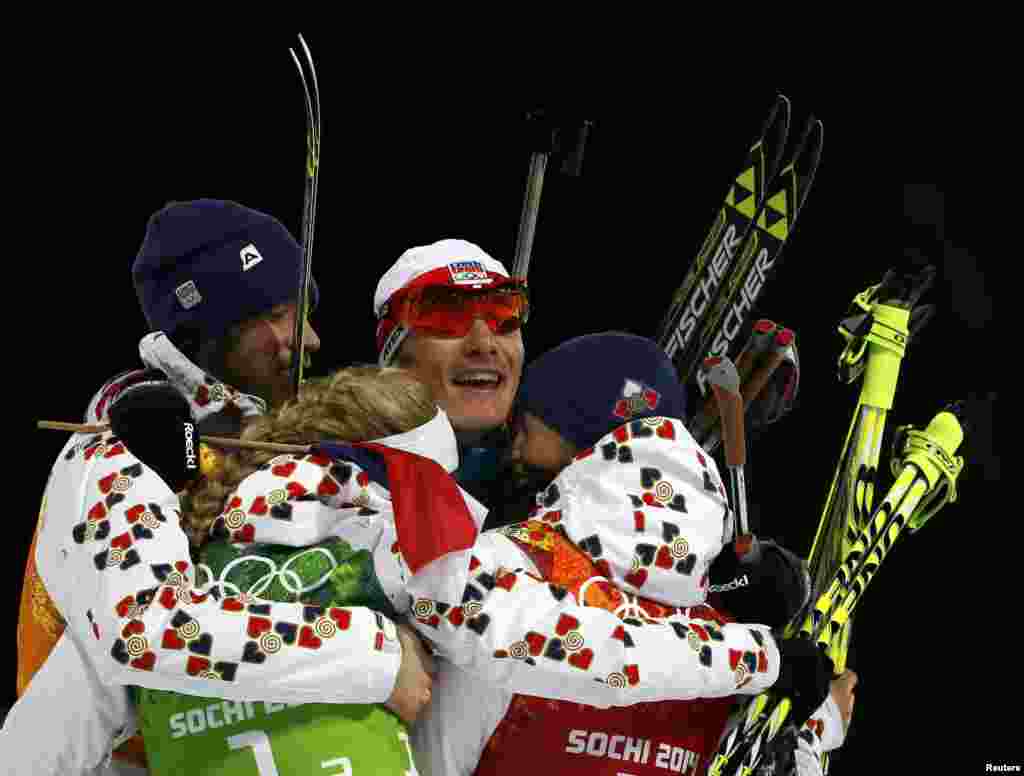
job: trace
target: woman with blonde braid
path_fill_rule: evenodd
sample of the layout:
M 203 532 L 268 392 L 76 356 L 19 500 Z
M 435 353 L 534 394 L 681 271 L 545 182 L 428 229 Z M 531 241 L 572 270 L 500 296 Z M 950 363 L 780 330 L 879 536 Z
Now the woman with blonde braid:
M 408 607 L 403 583 L 410 576 L 397 550 L 394 523 L 380 515 L 388 509 L 388 494 L 357 467 L 317 453 L 299 456 L 244 449 L 221 458 L 217 478 L 202 478 L 183 502 L 182 525 L 194 546 L 197 562 L 196 587 L 244 620 L 250 637 L 241 661 L 269 664 L 284 650 L 314 650 L 348 625 L 346 606 L 366 606 L 393 618 Z M 152 774 L 284 774 L 318 772 L 401 774 L 414 772 L 404 721 L 380 704 L 280 704 L 231 701 L 138 687 L 139 717 Z M 445 451 L 446 418 L 438 411 L 426 387 L 402 370 L 367 367 L 342 370 L 328 378 L 306 382 L 300 398 L 249 425 L 242 439 L 306 445 L 325 439 L 353 442 L 370 439 L 400 449 L 432 451 L 452 469 L 457 461 Z M 230 681 L 231 664 L 216 660 L 216 645 L 205 639 L 194 621 L 182 616 L 163 635 L 163 647 L 190 652 L 188 672 L 217 681 Z M 271 602 L 303 603 L 303 621 L 293 622 L 272 617 Z M 396 638 L 382 617 L 380 640 Z

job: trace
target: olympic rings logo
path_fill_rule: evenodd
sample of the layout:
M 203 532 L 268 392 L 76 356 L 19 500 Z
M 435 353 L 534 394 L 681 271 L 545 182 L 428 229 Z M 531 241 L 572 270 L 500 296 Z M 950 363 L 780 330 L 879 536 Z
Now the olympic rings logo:
M 325 584 L 339 565 L 332 554 L 326 548 L 313 546 L 291 557 L 279 568 L 272 559 L 256 555 L 238 557 L 226 565 L 216 579 L 208 565 L 199 563 L 197 568 L 203 571 L 211 582 L 201 592 L 207 594 L 218 587 L 224 596 L 250 596 L 259 600 L 268 600 L 260 597 L 276 580 L 290 594 L 297 597 L 318 589 Z M 327 561 L 329 568 L 314 582 L 304 585 L 301 577 L 292 567 L 295 563 L 318 554 L 322 555 Z M 233 569 L 248 563 L 256 563 L 264 565 L 268 569 L 267 573 L 255 581 L 248 590 L 243 590 L 236 584 L 227 580 Z

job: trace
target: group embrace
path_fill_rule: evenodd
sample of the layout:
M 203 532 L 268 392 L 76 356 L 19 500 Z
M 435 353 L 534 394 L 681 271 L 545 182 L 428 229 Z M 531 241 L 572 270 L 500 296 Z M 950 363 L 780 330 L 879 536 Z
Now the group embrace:
M 479 246 L 453 238 L 409 249 L 380 279 L 374 298 L 378 363 L 347 366 L 292 390 L 289 369 L 299 330 L 307 353 L 321 344 L 309 320 L 296 327 L 295 284 L 302 249 L 277 219 L 230 201 L 198 200 L 170 204 L 153 215 L 131 272 L 151 332 L 140 340 L 141 366 L 110 379 L 89 402 L 84 420 L 104 430 L 72 435 L 54 464 L 44 497 L 25 593 L 41 595 L 56 624 L 47 630 L 24 607 L 18 642 L 50 638 L 44 650 L 21 650 L 18 700 L 0 733 L 0 766 L 18 774 L 150 773 L 201 776 L 468 774 L 702 774 L 729 720 L 735 698 L 775 687 L 792 697 L 801 732 L 778 766 L 800 774 L 820 773 L 819 755 L 840 745 L 852 711 L 855 674 L 832 677 L 831 665 L 810 642 L 777 636 L 808 598 L 806 574 L 797 556 L 768 541 L 741 586 L 717 584 L 735 577 L 732 514 L 716 463 L 688 431 L 687 393 L 668 358 L 652 341 L 622 332 L 584 333 L 524 364 L 523 331 L 531 309 L 526 286 Z M 202 440 L 220 436 L 261 444 L 242 448 Z M 312 284 L 313 305 L 331 305 L 330 292 Z

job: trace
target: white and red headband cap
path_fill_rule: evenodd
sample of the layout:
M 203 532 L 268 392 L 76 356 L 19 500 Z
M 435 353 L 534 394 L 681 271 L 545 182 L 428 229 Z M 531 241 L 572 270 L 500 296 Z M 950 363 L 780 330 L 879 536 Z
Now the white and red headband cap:
M 396 292 L 421 286 L 445 285 L 470 290 L 496 287 L 509 281 L 510 275 L 502 263 L 490 256 L 477 245 L 461 239 L 444 239 L 428 245 L 414 247 L 405 251 L 379 281 L 374 297 L 374 313 L 378 320 L 376 339 L 380 366 L 390 365 L 408 333 L 407 327 L 387 316 L 387 305 Z

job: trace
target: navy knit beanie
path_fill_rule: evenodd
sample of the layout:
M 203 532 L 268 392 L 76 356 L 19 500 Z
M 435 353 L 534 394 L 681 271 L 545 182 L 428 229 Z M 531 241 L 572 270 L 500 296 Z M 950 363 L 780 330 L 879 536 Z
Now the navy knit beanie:
M 524 372 L 516 410 L 530 412 L 581 449 L 593 446 L 601 437 L 631 420 L 660 415 L 685 421 L 685 391 L 669 358 L 652 340 L 621 332 L 606 332 L 583 336 L 570 340 L 547 352 L 530 364 Z
M 172 335 L 178 329 L 200 333 L 203 338 L 220 338 L 235 324 L 297 298 L 299 269 L 302 259 L 302 248 L 278 219 L 228 200 L 201 199 L 172 203 L 152 215 L 132 272 L 137 295 L 150 329 Z M 309 308 L 313 310 L 318 300 L 318 290 L 311 278 Z

